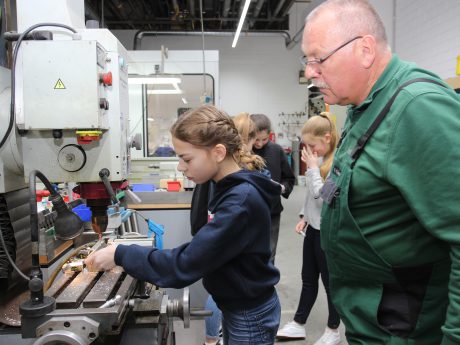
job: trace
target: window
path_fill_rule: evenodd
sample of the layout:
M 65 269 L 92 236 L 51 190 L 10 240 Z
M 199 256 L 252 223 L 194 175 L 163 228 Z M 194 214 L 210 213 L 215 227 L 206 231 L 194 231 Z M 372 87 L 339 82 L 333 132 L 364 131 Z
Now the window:
M 140 132 L 142 127 L 144 138 L 144 156 L 149 157 L 166 157 L 175 156 L 172 150 L 171 137 L 169 130 L 179 115 L 192 108 L 198 107 L 205 102 L 204 97 L 206 97 L 209 104 L 214 104 L 214 80 L 211 75 L 193 74 L 169 75 L 163 75 L 144 76 L 132 75 L 129 76 L 129 87 L 130 119 L 135 124 L 131 125 L 131 132 Z M 206 92 L 203 92 L 204 88 L 204 84 L 206 84 Z

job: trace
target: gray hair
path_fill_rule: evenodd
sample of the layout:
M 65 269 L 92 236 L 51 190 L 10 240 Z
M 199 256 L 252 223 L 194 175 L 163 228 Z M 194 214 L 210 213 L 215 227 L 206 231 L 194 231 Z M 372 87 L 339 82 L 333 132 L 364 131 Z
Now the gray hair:
M 386 32 L 382 20 L 372 5 L 366 0 L 327 0 L 312 10 L 306 18 L 306 26 L 320 16 L 323 11 L 333 10 L 336 18 L 336 29 L 344 36 L 350 38 L 355 35 L 364 35 L 369 34 L 375 37 L 378 43 L 388 48 L 389 48 Z

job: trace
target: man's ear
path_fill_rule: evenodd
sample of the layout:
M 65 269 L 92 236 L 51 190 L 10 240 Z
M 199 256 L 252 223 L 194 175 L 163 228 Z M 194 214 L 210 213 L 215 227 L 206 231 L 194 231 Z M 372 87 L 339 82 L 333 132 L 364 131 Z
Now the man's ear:
M 222 162 L 226 157 L 227 153 L 227 149 L 226 149 L 225 145 L 221 144 L 216 144 L 212 150 L 213 155 L 218 163 Z
M 376 57 L 377 43 L 375 39 L 372 35 L 366 35 L 361 39 L 360 52 L 361 62 L 364 68 L 368 69 L 372 66 Z

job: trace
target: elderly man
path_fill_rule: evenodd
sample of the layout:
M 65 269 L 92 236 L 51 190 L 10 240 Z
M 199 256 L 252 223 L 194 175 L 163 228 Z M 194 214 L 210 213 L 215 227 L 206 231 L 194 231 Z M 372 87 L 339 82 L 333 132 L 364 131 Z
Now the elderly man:
M 348 344 L 437 345 L 460 344 L 460 145 L 460 98 L 434 74 L 402 60 L 391 52 L 382 22 L 374 8 L 365 0 L 329 0 L 314 9 L 307 18 L 303 40 L 305 74 L 320 90 L 328 104 L 349 105 L 346 123 L 330 175 L 322 191 L 324 202 L 321 225 L 322 245 L 326 252 L 330 275 L 330 287 L 333 300 L 346 327 Z

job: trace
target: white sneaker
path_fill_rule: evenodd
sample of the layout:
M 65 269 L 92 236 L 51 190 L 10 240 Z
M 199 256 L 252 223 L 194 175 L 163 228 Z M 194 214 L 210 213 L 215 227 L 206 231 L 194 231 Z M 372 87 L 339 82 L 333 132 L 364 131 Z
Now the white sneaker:
M 305 339 L 306 335 L 304 326 L 294 321 L 291 321 L 286 324 L 280 329 L 278 331 L 276 337 L 278 339 L 282 339 L 286 340 L 293 339 Z
M 319 339 L 313 344 L 316 345 L 336 345 L 340 343 L 341 341 L 340 334 L 338 330 L 333 330 L 329 328 L 326 328 L 325 332 L 323 334 L 320 339 Z

